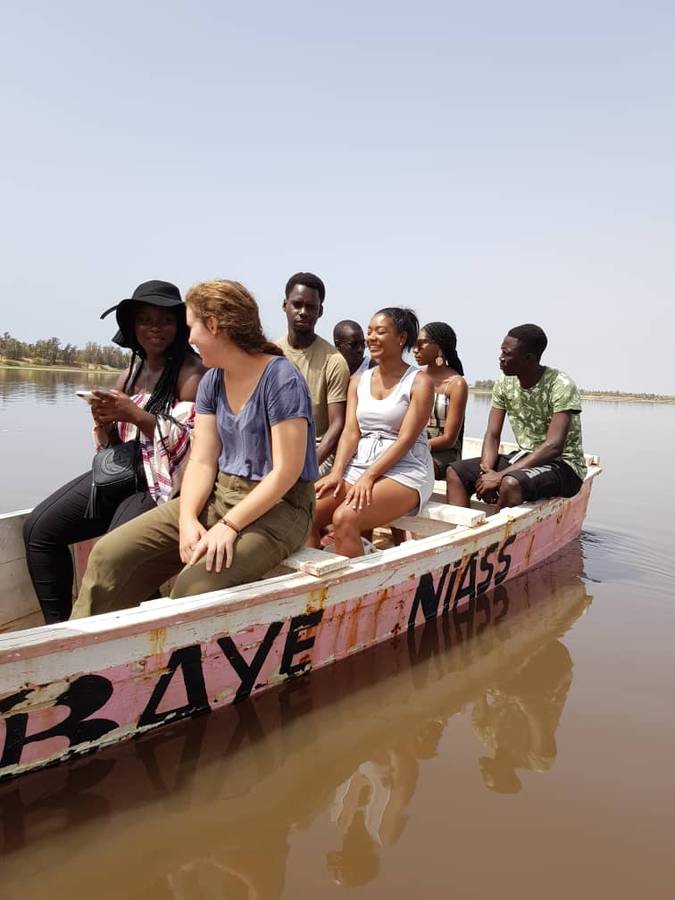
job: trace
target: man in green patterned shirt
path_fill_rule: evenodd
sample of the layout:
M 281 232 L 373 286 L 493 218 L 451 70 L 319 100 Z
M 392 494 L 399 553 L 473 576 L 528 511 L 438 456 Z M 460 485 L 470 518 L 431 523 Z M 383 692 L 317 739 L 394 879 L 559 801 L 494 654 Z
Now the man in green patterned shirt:
M 453 463 L 447 472 L 447 501 L 453 505 L 468 506 L 470 496 L 474 491 L 480 499 L 497 504 L 498 509 L 553 496 L 571 497 L 578 492 L 587 472 L 582 446 L 580 417 L 581 407 L 579 391 L 570 377 L 559 370 L 541 365 L 540 360 L 547 345 L 547 338 L 540 326 L 527 324 L 512 328 L 502 342 L 499 362 L 503 375 L 494 384 L 491 409 L 481 457 Z M 506 413 L 509 419 L 519 450 L 506 456 L 498 453 Z

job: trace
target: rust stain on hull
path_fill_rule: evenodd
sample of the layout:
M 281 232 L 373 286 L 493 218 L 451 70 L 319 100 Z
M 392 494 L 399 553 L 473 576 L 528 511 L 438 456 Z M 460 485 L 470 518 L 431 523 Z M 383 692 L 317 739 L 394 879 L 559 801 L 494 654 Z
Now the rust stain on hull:
M 321 589 L 315 590 L 309 592 L 307 601 L 305 605 L 305 610 L 307 614 L 325 608 L 328 600 L 329 591 L 328 587 L 322 587 Z
M 148 632 L 148 637 L 149 655 L 160 655 L 164 652 L 166 637 L 166 628 L 156 628 L 158 629 L 153 629 Z
M 526 566 L 529 566 L 531 562 L 531 556 L 533 549 L 536 537 L 536 532 L 533 532 L 529 541 L 527 549 L 525 553 L 525 560 Z

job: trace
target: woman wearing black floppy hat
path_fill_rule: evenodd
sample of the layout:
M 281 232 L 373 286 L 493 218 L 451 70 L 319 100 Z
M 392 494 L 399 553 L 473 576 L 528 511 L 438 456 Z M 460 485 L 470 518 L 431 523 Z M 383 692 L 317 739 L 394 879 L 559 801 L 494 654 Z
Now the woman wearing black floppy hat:
M 62 487 L 35 508 L 24 524 L 24 538 L 29 572 L 47 624 L 68 619 L 72 604 L 73 570 L 68 544 L 99 536 L 167 500 L 177 493 L 189 450 L 197 386 L 205 370 L 188 342 L 185 307 L 177 287 L 167 282 L 151 281 L 139 285 L 130 297 L 103 313 L 102 318 L 115 311 L 119 331 L 112 340 L 133 352 L 129 366 L 111 391 L 95 391 L 91 404 L 96 448 L 138 439 L 142 464 L 137 490 L 115 503 L 100 497 L 92 503 L 92 472 L 88 471 Z

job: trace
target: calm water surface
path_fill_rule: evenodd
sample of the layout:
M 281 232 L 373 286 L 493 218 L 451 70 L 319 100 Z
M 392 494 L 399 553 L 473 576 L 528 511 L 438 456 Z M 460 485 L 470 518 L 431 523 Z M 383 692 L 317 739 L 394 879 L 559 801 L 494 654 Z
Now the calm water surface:
M 596 483 L 584 536 L 549 564 L 504 586 L 479 607 L 243 704 L 69 764 L 0 785 L 0 897 L 61 899 L 85 890 L 99 897 L 193 900 L 366 897 L 481 898 L 671 898 L 675 892 L 671 859 L 675 828 L 675 717 L 673 710 L 675 607 L 672 511 L 675 491 L 657 478 L 675 440 L 675 407 L 587 402 L 583 418 L 586 450 L 600 454 L 606 470 Z M 88 411 L 73 391 L 102 381 L 77 375 L 36 373 L 30 378 L 0 371 L 0 510 L 31 506 L 54 487 L 87 468 L 91 456 Z M 485 397 L 471 399 L 468 433 L 482 434 L 489 404 Z

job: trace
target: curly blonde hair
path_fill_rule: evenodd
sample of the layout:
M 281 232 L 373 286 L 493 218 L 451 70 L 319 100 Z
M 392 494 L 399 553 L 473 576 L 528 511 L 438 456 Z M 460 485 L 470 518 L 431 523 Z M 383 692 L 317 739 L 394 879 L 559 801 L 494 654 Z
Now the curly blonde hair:
M 266 339 L 261 325 L 258 306 L 251 293 L 240 282 L 225 280 L 211 280 L 194 285 L 186 294 L 186 303 L 197 317 L 202 320 L 212 317 L 216 320 L 219 332 L 223 332 L 241 349 L 248 352 L 258 352 L 278 356 L 283 356 L 282 350 Z

